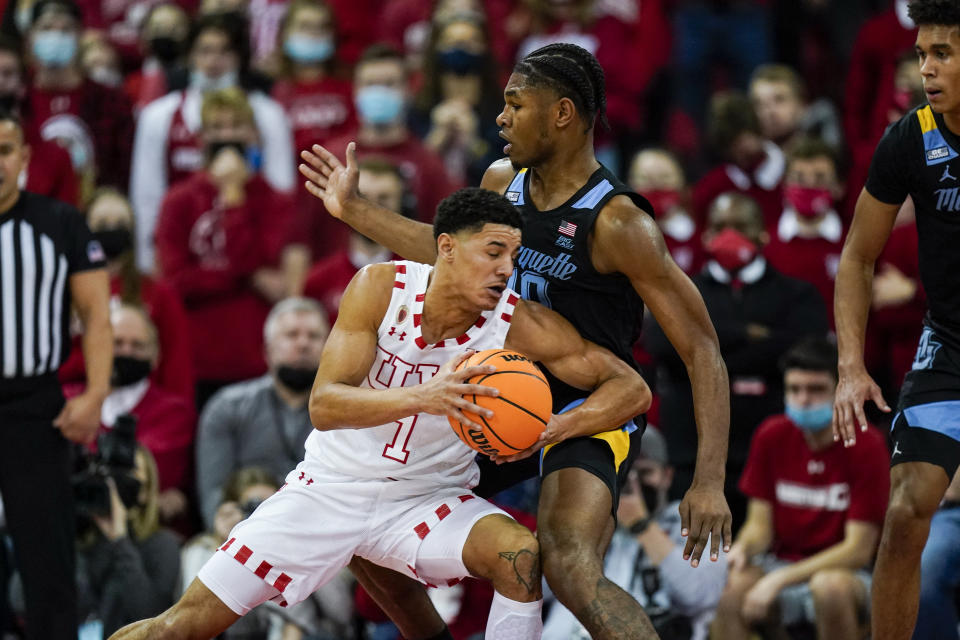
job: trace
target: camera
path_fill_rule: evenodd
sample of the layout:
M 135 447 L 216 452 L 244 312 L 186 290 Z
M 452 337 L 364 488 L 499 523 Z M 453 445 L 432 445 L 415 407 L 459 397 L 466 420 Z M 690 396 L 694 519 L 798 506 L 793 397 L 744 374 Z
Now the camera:
M 118 415 L 114 428 L 98 436 L 96 453 L 85 449 L 76 462 L 72 483 L 79 528 L 84 529 L 91 525 L 93 516 L 109 517 L 111 513 L 111 500 L 107 479 L 113 477 L 121 501 L 128 508 L 136 504 L 141 484 L 133 475 L 137 442 L 135 437 L 137 418 L 129 414 Z

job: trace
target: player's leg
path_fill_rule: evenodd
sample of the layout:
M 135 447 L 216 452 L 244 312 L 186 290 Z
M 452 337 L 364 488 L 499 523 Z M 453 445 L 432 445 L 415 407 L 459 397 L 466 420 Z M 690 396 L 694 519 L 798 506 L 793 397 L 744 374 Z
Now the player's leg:
M 125 626 L 112 635 L 109 640 L 207 640 L 216 636 L 233 624 L 240 616 L 223 603 L 216 595 L 198 579 L 195 579 L 177 603 L 160 615 Z
M 423 584 L 409 577 L 360 557 L 354 556 L 349 565 L 350 570 L 370 596 L 398 628 L 402 636 L 409 640 L 438 640 L 452 637 L 427 594 Z
M 639 446 L 640 431 L 631 436 L 620 430 L 600 437 L 580 438 L 559 443 L 544 454 L 542 486 L 538 511 L 538 528 L 544 576 L 558 600 L 566 606 L 595 639 L 656 638 L 656 633 L 639 603 L 625 591 L 603 575 L 603 558 L 615 525 L 613 515 L 621 484 L 630 465 L 628 451 Z
M 874 640 L 908 640 L 911 636 L 917 616 L 920 585 L 920 559 L 928 536 L 930 521 L 936 511 L 951 479 L 943 467 L 925 462 L 905 462 L 891 468 L 891 492 L 873 577 L 871 615 Z
M 818 640 L 852 640 L 864 637 L 868 630 L 864 623 L 869 596 L 867 585 L 855 572 L 845 569 L 831 569 L 816 572 L 808 582 L 813 601 Z
M 764 571 L 760 566 L 748 565 L 746 567 L 730 572 L 727 583 L 718 603 L 714 620 L 711 629 L 711 638 L 718 640 L 745 640 L 751 635 L 751 626 L 742 615 L 744 599 L 749 591 L 763 577 Z

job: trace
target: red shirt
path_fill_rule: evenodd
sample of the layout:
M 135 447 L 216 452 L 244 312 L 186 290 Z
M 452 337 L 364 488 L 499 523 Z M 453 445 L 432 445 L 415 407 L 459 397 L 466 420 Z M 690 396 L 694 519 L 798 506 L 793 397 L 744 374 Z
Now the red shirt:
M 57 143 L 40 140 L 31 144 L 29 164 L 26 169 L 26 179 L 25 190 L 66 202 L 79 208 L 79 183 L 68 152 Z
M 320 302 L 324 307 L 328 314 L 329 321 L 331 326 L 335 323 L 343 293 L 351 280 L 358 270 L 350 261 L 348 251 L 344 249 L 315 264 L 311 269 L 307 277 L 304 288 L 304 295 Z
M 126 193 L 128 186 L 133 134 L 133 122 L 130 102 L 122 90 L 104 86 L 85 79 L 77 88 L 68 91 L 48 90 L 30 86 L 25 99 L 24 120 L 27 141 L 31 143 L 40 140 L 56 140 L 71 151 L 74 167 L 78 174 L 95 177 L 95 184 L 113 186 Z
M 418 219 L 424 222 L 431 222 L 435 215 L 437 206 L 441 200 L 463 186 L 448 175 L 440 158 L 436 153 L 426 147 L 412 135 L 408 135 L 404 140 L 396 144 L 376 147 L 357 143 L 357 159 L 362 160 L 366 157 L 375 156 L 382 157 L 398 165 L 408 188 L 416 198 Z M 331 140 L 328 149 L 345 162 L 345 150 L 348 143 L 357 140 L 357 132 L 353 132 Z
M 161 206 L 156 233 L 158 263 L 163 276 L 177 291 L 184 303 L 189 321 L 194 369 L 198 381 L 239 381 L 262 374 L 266 368 L 263 356 L 262 328 L 271 305 L 255 291 L 250 280 L 257 269 L 276 265 L 290 235 L 293 203 L 290 198 L 273 190 L 258 174 L 250 178 L 246 186 L 246 202 L 239 207 L 224 208 L 217 205 L 218 191 L 204 171 L 170 188 Z
M 778 557 L 792 562 L 803 559 L 843 541 L 846 522 L 853 520 L 882 525 L 889 492 L 889 455 L 883 435 L 875 428 L 859 434 L 855 446 L 848 448 L 838 441 L 818 452 L 811 451 L 801 431 L 785 415 L 776 415 L 765 420 L 756 431 L 739 487 L 748 497 L 769 502 L 773 509 L 773 542 L 770 550 Z
M 151 383 L 144 396 L 131 412 L 138 419 L 136 433 L 137 440 L 151 451 L 157 463 L 159 478 L 159 492 L 171 488 L 178 488 L 185 491 L 191 490 L 192 444 L 194 440 L 197 419 L 193 404 L 181 396 L 169 393 Z
M 159 346 L 159 359 L 150 379 L 163 391 L 180 396 L 192 405 L 194 397 L 194 381 L 188 319 L 184 308 L 175 290 L 169 285 L 161 281 L 157 281 L 147 275 L 141 275 L 141 303 L 156 327 Z M 85 364 L 81 347 L 81 336 L 75 336 L 69 358 L 60 368 L 58 374 L 61 383 L 83 382 L 85 378 Z M 111 305 L 119 304 L 122 291 L 122 281 L 116 276 L 111 278 Z
M 831 328 L 834 324 L 834 295 L 835 281 L 843 245 L 843 238 L 833 241 L 820 237 L 810 238 L 794 237 L 786 241 L 776 237 L 764 248 L 764 255 L 773 267 L 785 275 L 809 282 L 815 286 L 823 298 L 826 306 Z
M 274 100 L 282 105 L 289 118 L 293 132 L 298 164 L 300 150 L 309 149 L 312 144 L 317 143 L 326 146 L 328 140 L 355 128 L 356 124 L 353 101 L 353 90 L 350 82 L 337 78 L 326 77 L 318 81 L 307 83 L 290 80 L 281 80 L 275 83 L 271 94 Z
M 775 229 L 776 222 L 782 210 L 783 200 L 782 185 L 779 179 L 770 189 L 760 186 L 755 179 L 750 178 L 732 164 L 724 164 L 713 169 L 706 174 L 695 184 L 692 194 L 693 213 L 697 222 L 701 224 L 706 220 L 709 207 L 713 200 L 723 193 L 731 191 L 742 193 L 755 199 L 762 210 L 768 228 Z M 746 177 L 746 181 L 734 178 Z

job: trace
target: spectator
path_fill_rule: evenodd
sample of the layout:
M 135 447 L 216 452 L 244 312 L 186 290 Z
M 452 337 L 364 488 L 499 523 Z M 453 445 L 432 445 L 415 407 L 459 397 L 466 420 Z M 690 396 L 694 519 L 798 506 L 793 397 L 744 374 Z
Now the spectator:
M 809 138 L 797 138 L 787 151 L 787 169 L 784 184 L 784 197 L 783 210 L 776 225 L 773 239 L 766 251 L 770 264 L 785 275 L 807 281 L 817 288 L 827 308 L 831 329 L 833 325 L 834 282 L 843 246 L 844 225 L 837 211 L 837 204 L 843 197 L 843 186 L 839 176 L 837 156 L 832 148 L 821 140 Z
M 667 248 L 674 260 L 687 275 L 692 275 L 700 270 L 703 260 L 703 251 L 697 222 L 690 213 L 689 190 L 682 166 L 674 155 L 665 149 L 649 148 L 636 153 L 630 165 L 627 181 L 631 188 L 645 196 L 653 204 L 657 222 L 663 233 Z
M 122 501 L 113 477 L 107 479 L 110 501 L 108 514 L 90 516 L 94 526 L 88 534 L 80 539 L 78 570 L 83 619 L 100 621 L 104 638 L 121 627 L 145 616 L 156 615 L 172 602 L 179 571 L 180 542 L 176 535 L 159 525 L 157 468 L 148 450 L 139 445 L 134 456 L 135 464 L 132 474 L 139 489 L 128 504 Z
M 830 428 L 837 381 L 837 348 L 822 338 L 803 341 L 786 354 L 783 363 L 785 415 L 770 416 L 756 431 L 740 487 L 750 498 L 748 518 L 727 557 L 730 576 L 719 605 L 713 631 L 718 640 L 747 639 L 754 626 L 777 624 L 789 628 L 797 624 L 813 623 L 819 638 L 852 640 L 869 636 L 869 565 L 877 546 L 889 492 L 888 454 L 883 435 L 873 428 L 862 434 L 855 447 L 847 448 L 834 439 Z
M 133 127 L 131 105 L 122 91 L 84 78 L 79 67 L 78 55 L 81 20 L 78 6 L 69 0 L 41 0 L 34 5 L 32 24 L 28 35 L 32 77 L 32 83 L 26 94 L 24 113 L 28 143 L 40 140 L 55 140 L 69 150 L 74 170 L 81 178 L 81 201 L 97 184 L 125 188 L 128 178 Z
M 605 573 L 643 606 L 659 636 L 665 640 L 706 640 L 707 627 L 722 590 L 726 576 L 725 555 L 720 561 L 705 563 L 696 569 L 683 559 L 682 553 L 686 540 L 682 535 L 678 501 L 670 501 L 666 498 L 674 473 L 668 462 L 666 441 L 656 428 L 648 426 L 642 437 L 640 456 L 629 471 L 625 491 L 621 496 L 617 513 L 618 527 L 614 533 L 605 558 Z M 586 630 L 562 604 L 556 602 L 549 610 L 542 635 L 545 640 L 568 640 L 588 637 Z
M 307 402 L 328 330 L 325 314 L 316 302 L 301 298 L 290 298 L 275 306 L 263 326 L 264 344 L 269 371 L 267 375 L 225 388 L 213 398 L 201 416 L 197 447 L 198 492 L 203 518 L 208 528 L 212 528 L 217 507 L 223 499 L 224 484 L 232 472 L 247 466 L 262 466 L 273 474 L 278 484 L 303 457 L 305 439 L 312 431 Z
M 427 222 L 432 220 L 439 201 L 463 185 L 448 175 L 440 157 L 421 143 L 411 132 L 405 121 L 409 93 L 407 75 L 401 54 L 385 45 L 374 45 L 363 54 L 354 71 L 354 94 L 360 125 L 355 132 L 332 140 L 328 148 L 344 160 L 347 143 L 356 140 L 358 160 L 373 155 L 384 156 L 399 167 L 415 201 L 407 210 L 416 211 L 418 219 Z
M 16 178 L 26 164 L 24 133 L 17 119 L 8 113 L 0 115 L 0 193 L 0 334 L 3 338 L 0 350 L 0 489 L 6 521 L 23 579 L 28 640 L 64 640 L 76 638 L 75 527 L 70 469 L 71 457 L 70 442 L 89 443 L 97 432 L 102 401 L 109 391 L 111 340 L 109 317 L 109 290 L 101 246 L 91 235 L 79 213 L 69 205 L 19 189 Z M 86 391 L 65 403 L 56 372 L 70 352 L 69 309 L 74 308 L 86 331 L 82 346 L 88 364 Z
M 356 128 L 352 83 L 340 76 L 334 20 L 329 4 L 315 0 L 294 0 L 289 6 L 279 34 L 280 45 L 275 53 L 278 64 L 278 76 L 272 92 L 273 98 L 284 107 L 292 125 L 296 151 L 307 149 L 314 143 L 325 144 L 332 138 Z M 298 236 L 305 240 L 314 262 L 343 248 L 346 243 L 347 227 L 328 214 L 320 201 L 301 188 L 296 191 L 298 221 L 302 228 Z
M 765 418 L 782 410 L 782 377 L 777 364 L 781 356 L 801 338 L 808 335 L 823 336 L 827 331 L 827 317 L 823 302 L 812 285 L 783 275 L 770 266 L 763 255 L 768 240 L 759 206 L 748 197 L 736 192 L 719 196 L 711 206 L 707 227 L 703 237 L 708 260 L 705 269 L 692 280 L 701 293 L 718 335 L 720 347 L 730 377 L 730 440 L 726 479 L 726 494 L 733 514 L 734 530 L 744 521 L 746 501 L 736 490 L 736 484 L 746 461 L 750 440 L 757 427 Z M 672 495 L 679 496 L 692 482 L 697 440 L 691 391 L 685 366 L 672 348 L 661 328 L 654 323 L 644 333 L 646 346 L 657 362 L 657 389 L 661 398 L 660 419 L 663 424 L 675 477 Z
M 768 64 L 759 66 L 752 74 L 749 87 L 749 96 L 760 124 L 762 135 L 785 149 L 798 133 L 820 138 L 835 149 L 841 148 L 843 143 L 841 127 L 837 110 L 829 100 L 821 99 L 807 104 L 806 87 L 797 72 L 787 65 Z
M 414 128 L 426 145 L 440 156 L 449 173 L 462 183 L 479 184 L 487 167 L 502 155 L 503 143 L 496 120 L 503 106 L 502 94 L 494 60 L 490 51 L 485 25 L 479 13 L 455 13 L 434 21 L 424 56 L 423 85 L 416 100 L 413 112 Z
M 119 56 L 109 41 L 95 33 L 86 35 L 81 39 L 79 55 L 79 66 L 84 77 L 99 84 L 113 88 L 121 88 L 123 83 L 123 75 Z
M 150 102 L 166 94 L 172 85 L 172 77 L 186 72 L 184 56 L 190 25 L 190 19 L 186 13 L 179 5 L 168 2 L 154 5 L 144 19 L 139 35 L 139 50 L 144 58 L 141 67 L 126 76 L 124 88 L 138 113 Z
M 101 413 L 101 423 L 105 429 L 112 429 L 119 415 L 129 414 L 137 418 L 136 440 L 149 450 L 157 469 L 157 508 L 161 522 L 168 523 L 187 515 L 187 496 L 191 493 L 192 477 L 192 448 L 196 424 L 196 416 L 193 406 L 182 397 L 169 393 L 150 381 L 149 375 L 156 366 L 158 355 L 157 331 L 144 309 L 122 304 L 111 312 L 111 320 L 114 336 L 114 354 L 111 392 L 104 401 Z
M 194 380 L 188 321 L 184 307 L 175 290 L 168 284 L 138 271 L 136 267 L 133 212 L 127 199 L 116 190 L 105 188 L 96 191 L 87 207 L 86 221 L 103 248 L 110 278 L 111 304 L 115 306 L 121 303 L 144 308 L 156 328 L 159 347 L 159 357 L 151 377 L 160 389 L 178 395 L 192 404 L 194 396 Z M 60 370 L 59 377 L 63 384 L 82 382 L 84 374 L 83 354 L 76 348 Z M 79 346 L 81 335 L 74 337 L 74 346 Z
M 957 640 L 960 636 L 958 630 L 959 620 L 955 595 L 960 584 L 960 564 L 960 545 L 956 544 L 960 536 L 960 473 L 954 475 L 940 508 L 932 518 L 929 535 L 921 560 L 921 577 L 920 600 L 916 626 L 912 638 L 916 640 Z
M 391 251 L 350 228 L 348 243 L 345 248 L 315 264 L 308 274 L 304 288 L 304 296 L 318 300 L 327 312 L 330 326 L 335 323 L 341 298 L 350 281 L 359 270 L 367 265 L 390 260 L 392 255 Z M 359 164 L 359 192 L 366 198 L 392 211 L 403 211 L 404 181 L 396 166 L 382 160 L 368 158 Z
M 25 190 L 59 200 L 73 206 L 79 206 L 79 183 L 68 152 L 54 141 L 35 140 L 31 143 L 28 164 L 21 173 L 19 179 L 19 186 Z M 23 57 L 19 45 L 10 39 L 0 35 L 0 108 L 20 114 L 26 92 Z
M 163 201 L 157 228 L 157 254 L 161 272 L 179 294 L 187 309 L 199 408 L 219 386 L 262 374 L 265 368 L 260 334 L 271 304 L 286 296 L 291 287 L 289 238 L 292 221 L 292 198 L 278 193 L 249 168 L 247 151 L 257 138 L 252 108 L 241 89 L 234 88 L 208 92 L 204 97 L 202 137 L 206 148 L 206 169 L 173 187 Z
M 204 166 L 205 159 L 200 132 L 202 123 L 201 110 L 204 95 L 212 90 L 238 86 L 246 88 L 248 81 L 248 45 L 243 23 L 232 16 L 214 14 L 200 18 L 193 26 L 188 42 L 189 86 L 185 89 L 171 92 L 146 106 L 139 116 L 131 168 L 130 195 L 137 218 L 138 244 L 140 250 L 138 266 L 149 273 L 154 269 L 154 235 L 160 205 L 169 188 Z M 249 90 L 247 97 L 255 122 L 255 136 L 246 143 L 252 155 L 252 171 L 260 172 L 273 191 L 290 192 L 294 185 L 293 145 L 289 125 L 281 106 L 261 91 Z
M 777 145 L 763 137 L 758 119 L 748 98 L 740 92 L 727 91 L 716 94 L 710 101 L 710 120 L 708 124 L 709 146 L 722 158 L 723 163 L 703 176 L 694 187 L 692 196 L 694 213 L 698 220 L 704 220 L 709 206 L 722 192 L 735 191 L 745 194 L 756 200 L 764 215 L 765 224 L 771 228 L 782 211 L 782 193 L 781 184 L 785 168 L 785 156 Z

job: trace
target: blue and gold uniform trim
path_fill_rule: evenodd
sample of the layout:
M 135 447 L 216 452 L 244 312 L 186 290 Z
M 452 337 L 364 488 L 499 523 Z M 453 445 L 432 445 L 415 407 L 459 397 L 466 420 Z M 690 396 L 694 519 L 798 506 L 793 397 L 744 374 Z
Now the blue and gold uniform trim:
M 630 451 L 630 434 L 637 430 L 638 427 L 632 419 L 619 428 L 595 434 L 587 437 L 605 442 L 611 450 L 614 457 L 615 473 L 619 473 L 621 465 L 627 458 Z M 582 398 L 567 404 L 559 413 L 564 413 L 582 404 L 586 400 Z M 540 457 L 540 470 L 542 475 L 544 457 L 557 443 L 547 445 L 542 449 Z
M 916 115 L 920 125 L 924 146 L 924 153 L 927 166 L 931 166 L 952 160 L 960 155 L 946 141 L 938 127 L 931 107 L 927 105 L 917 110 Z

